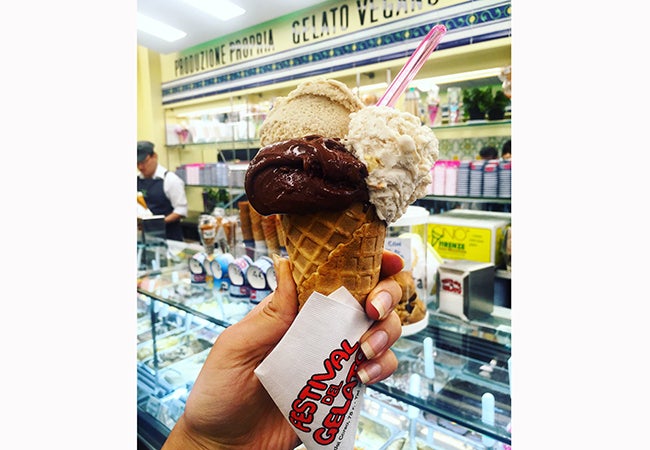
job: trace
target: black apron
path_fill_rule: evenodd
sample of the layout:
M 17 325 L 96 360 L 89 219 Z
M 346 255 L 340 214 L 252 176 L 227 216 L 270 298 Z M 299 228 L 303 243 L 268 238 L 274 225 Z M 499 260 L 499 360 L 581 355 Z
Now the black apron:
M 162 215 L 166 216 L 173 211 L 173 207 L 170 201 L 164 193 L 164 179 L 157 178 L 145 179 L 137 176 L 137 187 L 138 191 L 142 192 L 147 205 L 151 212 L 155 215 Z M 183 234 L 180 220 L 166 224 L 166 238 L 172 240 L 183 241 Z M 165 176 L 168 174 L 165 171 Z

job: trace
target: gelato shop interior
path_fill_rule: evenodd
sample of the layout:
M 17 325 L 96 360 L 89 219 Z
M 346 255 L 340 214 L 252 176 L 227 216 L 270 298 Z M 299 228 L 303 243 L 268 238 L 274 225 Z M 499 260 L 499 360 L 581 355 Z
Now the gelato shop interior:
M 511 233 L 511 71 L 511 2 L 495 1 L 341 1 L 326 1 L 177 52 L 162 54 L 139 44 L 137 50 L 137 139 L 153 142 L 159 163 L 184 181 L 188 215 L 181 220 L 183 240 L 166 240 L 164 223 L 139 196 L 137 239 L 137 412 L 138 448 L 160 449 L 178 421 L 208 353 L 222 332 L 242 319 L 277 288 L 274 254 L 297 261 L 292 228 L 282 213 L 257 212 L 246 184 L 248 169 L 268 143 L 264 141 L 274 109 L 304 84 L 335 80 L 348 88 L 362 109 L 375 108 L 434 25 L 446 28 L 436 47 L 400 92 L 392 107 L 414 119 L 437 139 L 435 159 L 425 168 L 426 180 L 399 218 L 387 224 L 379 245 L 400 255 L 405 263 L 399 281 L 403 297 L 396 309 L 402 325 L 402 335 L 391 348 L 399 363 L 393 375 L 362 390 L 354 417 L 356 428 L 346 434 L 356 449 L 509 449 L 511 445 L 511 311 L 516 302 L 511 295 L 512 266 Z M 305 441 L 299 448 L 313 448 Z M 379 156 L 379 165 L 389 164 Z

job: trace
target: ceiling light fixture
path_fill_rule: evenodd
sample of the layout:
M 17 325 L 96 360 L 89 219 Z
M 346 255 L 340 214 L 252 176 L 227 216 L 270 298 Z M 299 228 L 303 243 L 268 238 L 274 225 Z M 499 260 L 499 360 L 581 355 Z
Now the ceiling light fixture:
M 221 20 L 226 21 L 243 14 L 246 12 L 244 9 L 227 0 L 183 0 L 188 4 Z
M 247 104 L 241 104 L 239 105 L 235 105 L 219 107 L 215 108 L 205 109 L 176 114 L 176 117 L 191 118 L 199 118 L 206 115 L 221 114 L 235 112 L 244 113 L 249 109 Z
M 140 13 L 137 14 L 137 28 L 139 30 L 169 42 L 173 42 L 187 36 L 186 32 L 177 29 L 157 20 L 151 18 Z
M 498 68 L 493 68 L 473 71 L 454 74 L 421 79 L 413 80 L 409 85 L 409 87 L 414 87 L 422 91 L 427 91 L 431 89 L 433 85 L 448 84 L 472 80 L 494 77 L 498 76 L 503 68 L 496 67 Z M 386 88 L 388 84 L 384 82 L 380 83 L 361 86 L 360 85 L 359 92 L 376 90 Z

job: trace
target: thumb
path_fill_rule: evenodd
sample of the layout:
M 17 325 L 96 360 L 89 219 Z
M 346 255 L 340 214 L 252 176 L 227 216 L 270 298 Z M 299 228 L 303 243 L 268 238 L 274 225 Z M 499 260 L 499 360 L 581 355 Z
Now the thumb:
M 290 261 L 277 255 L 272 255 L 277 282 L 277 288 L 249 313 L 244 319 L 234 326 L 238 326 L 241 332 L 250 338 L 252 344 L 262 347 L 275 346 L 286 332 L 294 320 L 298 312 L 298 302 L 296 286 L 293 279 Z

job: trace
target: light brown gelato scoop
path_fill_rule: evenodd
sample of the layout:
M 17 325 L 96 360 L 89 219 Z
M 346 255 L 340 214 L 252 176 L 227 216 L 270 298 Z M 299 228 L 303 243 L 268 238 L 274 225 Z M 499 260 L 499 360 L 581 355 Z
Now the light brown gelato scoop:
M 274 143 L 294 138 L 301 138 L 308 135 L 318 135 L 330 138 L 342 138 L 347 135 L 350 119 L 349 115 L 364 108 L 364 104 L 358 97 L 354 95 L 346 85 L 333 79 L 319 79 L 302 83 L 286 97 L 278 97 L 260 129 L 260 145 L 264 146 Z

